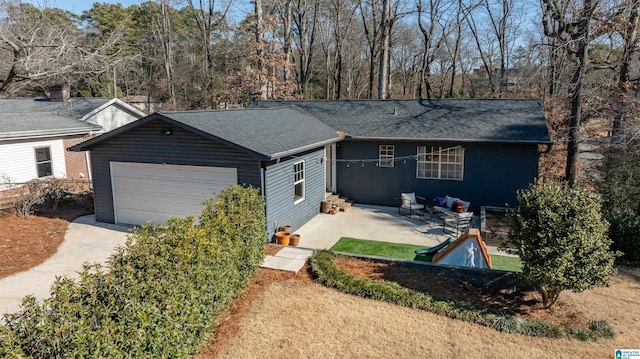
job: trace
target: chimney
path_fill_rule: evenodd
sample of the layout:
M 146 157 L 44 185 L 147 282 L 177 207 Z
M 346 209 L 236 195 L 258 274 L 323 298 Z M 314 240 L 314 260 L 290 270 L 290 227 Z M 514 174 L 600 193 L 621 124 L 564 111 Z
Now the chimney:
M 62 102 L 68 100 L 70 97 L 70 91 L 69 86 L 65 85 L 57 85 L 49 87 L 49 95 L 50 101 L 57 102 Z

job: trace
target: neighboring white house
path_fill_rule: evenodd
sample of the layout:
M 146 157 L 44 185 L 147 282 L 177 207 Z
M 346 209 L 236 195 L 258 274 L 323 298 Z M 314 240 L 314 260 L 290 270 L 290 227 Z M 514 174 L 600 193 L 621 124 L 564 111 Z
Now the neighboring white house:
M 42 99 L 18 98 L 16 99 L 0 99 L 0 191 L 7 188 L 6 183 L 23 183 L 36 178 L 56 177 L 89 180 L 91 176 L 88 158 L 88 154 L 66 151 L 67 148 L 95 136 L 134 121 L 144 116 L 143 112 L 116 98 L 48 98 Z

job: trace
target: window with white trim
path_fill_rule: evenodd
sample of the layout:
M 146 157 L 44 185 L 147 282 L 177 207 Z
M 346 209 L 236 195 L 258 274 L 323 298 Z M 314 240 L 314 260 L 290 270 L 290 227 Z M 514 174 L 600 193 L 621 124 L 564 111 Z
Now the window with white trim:
M 305 194 L 305 176 L 304 161 L 300 161 L 293 164 L 294 170 L 294 204 L 298 203 L 304 200 Z
M 380 145 L 379 148 L 379 167 L 394 167 L 394 145 Z
M 458 180 L 463 180 L 464 160 L 464 148 L 461 146 L 450 147 L 434 146 L 417 146 L 417 178 L 422 179 L 435 179 Z
M 52 176 L 53 172 L 52 169 L 52 163 L 50 147 L 39 147 L 34 149 L 35 151 L 36 164 L 37 170 L 37 174 L 38 178 L 47 177 Z

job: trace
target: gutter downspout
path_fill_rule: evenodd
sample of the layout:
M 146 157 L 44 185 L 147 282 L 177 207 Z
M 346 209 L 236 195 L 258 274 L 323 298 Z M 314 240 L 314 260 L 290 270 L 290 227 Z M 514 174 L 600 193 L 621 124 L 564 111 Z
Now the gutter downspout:
M 263 161 L 259 161 L 260 170 L 261 184 L 260 188 L 261 192 L 261 195 L 265 201 L 265 219 L 269 217 L 267 212 L 268 208 L 266 203 L 267 199 L 265 191 L 266 185 L 266 175 Z M 268 232 L 268 237 L 266 238 L 266 242 L 270 242 L 271 237 L 272 233 L 268 230 L 269 228 L 269 224 L 267 221 L 266 226 L 268 228 L 265 228 Z
M 85 159 L 87 167 L 89 181 L 92 181 L 92 170 L 90 158 L 90 153 L 89 151 L 85 151 Z

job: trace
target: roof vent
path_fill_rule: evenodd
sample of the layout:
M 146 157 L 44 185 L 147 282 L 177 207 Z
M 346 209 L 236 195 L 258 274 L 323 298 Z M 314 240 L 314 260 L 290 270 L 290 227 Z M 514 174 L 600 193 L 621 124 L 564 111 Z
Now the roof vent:
M 397 112 L 397 108 L 395 107 L 394 106 L 393 115 L 397 115 L 398 113 Z

